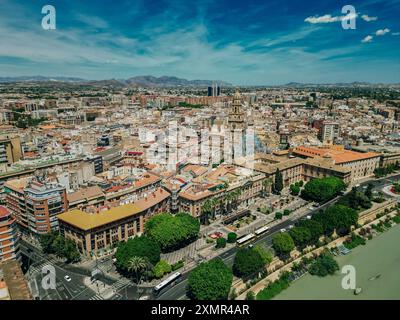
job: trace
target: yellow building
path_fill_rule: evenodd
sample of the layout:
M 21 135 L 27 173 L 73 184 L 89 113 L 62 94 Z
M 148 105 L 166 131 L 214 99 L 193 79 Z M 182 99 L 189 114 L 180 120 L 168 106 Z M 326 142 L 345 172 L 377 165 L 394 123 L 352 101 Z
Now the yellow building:
M 88 213 L 77 209 L 58 215 L 60 233 L 66 238 L 72 239 L 76 244 L 81 253 L 89 255 L 93 253 L 97 255 L 101 255 L 101 251 L 111 247 L 122 241 L 126 241 L 133 236 L 143 234 L 145 221 L 152 216 L 162 212 L 169 211 L 169 207 L 170 193 L 160 187 L 154 192 L 141 199 L 136 202 L 100 211 L 97 213 Z

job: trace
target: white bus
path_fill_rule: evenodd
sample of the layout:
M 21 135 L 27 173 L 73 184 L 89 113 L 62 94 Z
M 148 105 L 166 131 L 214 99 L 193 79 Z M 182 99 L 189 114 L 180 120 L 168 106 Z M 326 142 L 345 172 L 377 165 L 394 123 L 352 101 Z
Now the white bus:
M 269 227 L 268 226 L 264 226 L 260 228 L 255 231 L 255 234 L 258 236 L 264 233 L 269 230 Z
M 250 241 L 255 238 L 255 234 L 251 233 L 247 235 L 239 238 L 236 242 L 237 242 L 237 245 L 242 245 Z
M 155 286 L 153 290 L 155 295 L 157 295 L 165 288 L 169 285 L 175 282 L 177 282 L 181 280 L 182 274 L 179 272 L 177 272 L 173 274 L 166 279 L 161 282 L 157 285 Z

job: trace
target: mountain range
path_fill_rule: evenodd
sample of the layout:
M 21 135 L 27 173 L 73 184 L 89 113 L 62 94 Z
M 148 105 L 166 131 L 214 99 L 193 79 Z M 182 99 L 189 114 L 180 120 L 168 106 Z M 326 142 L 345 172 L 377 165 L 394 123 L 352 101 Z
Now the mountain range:
M 226 87 L 231 87 L 233 84 L 219 80 L 189 80 L 172 76 L 166 76 L 156 77 L 148 75 L 141 76 L 137 76 L 126 79 L 95 80 L 88 80 L 80 78 L 70 77 L 57 77 L 35 76 L 5 77 L 0 77 L 0 83 L 25 82 L 58 82 L 81 83 L 92 85 L 106 86 L 123 87 L 204 87 L 212 85 L 213 82 L 217 83 L 221 86 Z

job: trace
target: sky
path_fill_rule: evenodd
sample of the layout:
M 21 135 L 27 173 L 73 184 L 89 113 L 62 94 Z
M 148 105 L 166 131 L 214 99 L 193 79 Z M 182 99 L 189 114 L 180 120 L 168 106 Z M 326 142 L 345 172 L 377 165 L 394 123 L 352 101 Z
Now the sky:
M 118 1 L 100 0 L 93 1 L 57 0 L 0 0 L 0 76 L 30 76 L 34 75 L 79 77 L 86 79 L 124 79 L 138 75 L 175 76 L 190 79 L 224 80 L 236 85 L 273 85 L 291 82 L 312 83 L 326 83 L 364 81 L 375 83 L 400 83 L 400 0 L 346 0 L 309 0 L 305 1 L 289 0 L 211 0 L 143 0 Z M 45 30 L 42 26 L 42 8 L 46 5 L 53 5 L 56 11 L 56 30 Z M 353 5 L 355 13 L 341 13 L 344 5 Z M 355 22 L 355 29 L 344 29 L 341 24 Z

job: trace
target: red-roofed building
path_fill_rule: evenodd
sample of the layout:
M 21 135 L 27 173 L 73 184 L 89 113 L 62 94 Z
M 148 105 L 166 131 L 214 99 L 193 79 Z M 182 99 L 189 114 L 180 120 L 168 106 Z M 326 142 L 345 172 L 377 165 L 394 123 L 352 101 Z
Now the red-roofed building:
M 374 170 L 379 167 L 381 153 L 369 152 L 362 153 L 349 150 L 345 150 L 343 146 L 335 145 L 329 145 L 331 146 L 317 147 L 309 147 L 301 146 L 293 149 L 293 154 L 303 158 L 313 158 L 317 159 L 319 158 L 330 159 L 333 164 L 352 169 L 351 170 L 351 177 L 350 179 L 353 183 L 357 180 L 372 176 L 374 174 Z

